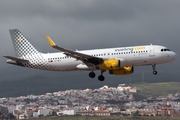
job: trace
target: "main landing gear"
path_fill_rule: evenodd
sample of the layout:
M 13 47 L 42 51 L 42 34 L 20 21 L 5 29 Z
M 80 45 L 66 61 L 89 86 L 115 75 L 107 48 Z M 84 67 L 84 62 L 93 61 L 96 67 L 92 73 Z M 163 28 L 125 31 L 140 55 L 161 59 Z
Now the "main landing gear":
M 154 69 L 156 69 L 155 66 L 157 65 L 153 64 L 152 66 L 153 70 L 153 74 L 156 75 L 157 73 L 158 72 Z
M 104 81 L 105 79 L 104 75 L 103 77 L 103 72 L 104 72 L 106 71 L 101 71 L 101 75 L 98 76 L 98 80 L 100 81 Z M 89 77 L 92 78 L 94 78 L 96 76 L 94 72 L 93 71 L 89 73 Z
M 93 71 L 89 73 L 89 76 L 90 78 L 94 78 L 95 77 L 95 73 Z

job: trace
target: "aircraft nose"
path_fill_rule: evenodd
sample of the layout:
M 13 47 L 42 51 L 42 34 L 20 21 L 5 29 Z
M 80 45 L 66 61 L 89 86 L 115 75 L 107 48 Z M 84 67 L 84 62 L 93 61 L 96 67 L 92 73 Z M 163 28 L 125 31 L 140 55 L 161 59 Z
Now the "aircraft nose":
M 171 55 L 174 60 L 177 59 L 178 55 L 174 52 L 173 51 L 172 55 Z

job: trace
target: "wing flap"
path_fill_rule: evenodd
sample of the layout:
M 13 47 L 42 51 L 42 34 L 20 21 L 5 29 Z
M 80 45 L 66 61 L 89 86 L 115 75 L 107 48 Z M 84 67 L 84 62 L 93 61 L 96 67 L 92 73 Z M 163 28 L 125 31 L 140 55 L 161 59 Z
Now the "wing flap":
M 28 62 L 28 60 L 23 59 L 15 57 L 9 56 L 2 56 L 9 59 L 10 59 L 14 61 L 21 62 Z

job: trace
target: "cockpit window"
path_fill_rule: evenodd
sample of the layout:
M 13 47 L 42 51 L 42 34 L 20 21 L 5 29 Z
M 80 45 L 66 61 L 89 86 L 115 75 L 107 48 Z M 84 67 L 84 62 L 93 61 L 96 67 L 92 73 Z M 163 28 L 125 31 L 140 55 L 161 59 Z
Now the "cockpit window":
M 166 51 L 170 51 L 172 50 L 165 48 L 167 49 L 161 49 L 161 52 Z

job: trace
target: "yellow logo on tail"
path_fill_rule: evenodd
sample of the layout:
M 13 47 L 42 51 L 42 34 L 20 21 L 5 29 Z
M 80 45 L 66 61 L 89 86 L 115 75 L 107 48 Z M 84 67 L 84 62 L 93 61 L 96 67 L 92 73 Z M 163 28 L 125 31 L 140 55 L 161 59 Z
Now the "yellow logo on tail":
M 20 36 L 20 38 L 18 38 L 18 41 L 22 41 L 23 40 Z

